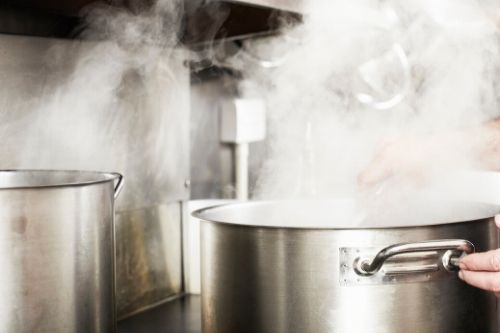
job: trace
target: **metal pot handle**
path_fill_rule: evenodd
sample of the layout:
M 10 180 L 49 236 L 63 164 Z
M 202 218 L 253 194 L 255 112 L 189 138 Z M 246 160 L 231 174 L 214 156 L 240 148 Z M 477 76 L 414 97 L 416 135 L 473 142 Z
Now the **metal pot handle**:
M 117 181 L 115 186 L 114 193 L 114 199 L 116 200 L 118 197 L 123 187 L 123 175 L 119 173 L 112 173 L 113 176 L 115 176 Z
M 457 269 L 460 257 L 465 253 L 466 254 L 473 253 L 475 249 L 473 244 L 470 241 L 461 239 L 446 239 L 442 240 L 435 240 L 411 243 L 402 243 L 389 246 L 379 251 L 373 259 L 359 257 L 354 260 L 354 268 L 357 274 L 365 276 L 369 276 L 373 275 L 379 271 L 384 263 L 387 259 L 396 255 L 407 253 L 448 250 L 443 256 L 443 266 L 448 270 L 455 270 Z

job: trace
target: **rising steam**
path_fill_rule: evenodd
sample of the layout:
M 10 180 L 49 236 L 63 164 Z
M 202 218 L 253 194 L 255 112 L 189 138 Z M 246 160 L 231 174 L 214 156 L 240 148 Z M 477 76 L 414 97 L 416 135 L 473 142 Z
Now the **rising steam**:
M 467 139 L 453 135 L 438 153 L 424 158 L 427 149 L 437 146 L 429 138 L 474 127 L 500 114 L 498 82 L 500 59 L 498 17 L 499 10 L 494 1 L 454 0 L 425 1 L 337 0 L 308 0 L 304 2 L 304 24 L 291 26 L 280 36 L 245 43 L 247 57 L 233 59 L 233 65 L 245 74 L 240 88 L 244 95 L 265 97 L 269 110 L 269 134 L 267 154 L 255 193 L 255 198 L 327 198 L 335 196 L 359 197 L 358 176 L 365 169 L 384 140 L 424 142 L 424 145 L 409 145 L 403 155 L 408 164 L 431 170 L 432 177 L 438 178 L 453 171 L 477 168 L 477 156 Z M 10 159 L 2 162 L 4 168 L 93 169 L 122 171 L 127 177 L 127 189 L 119 202 L 125 207 L 139 207 L 165 201 L 161 194 L 171 185 L 166 174 L 178 166 L 173 160 L 178 148 L 174 134 L 165 129 L 178 121 L 164 111 L 169 101 L 188 99 L 174 95 L 179 91 L 187 92 L 187 77 L 175 76 L 171 66 L 181 63 L 183 55 L 171 50 L 177 48 L 182 6 L 179 1 L 161 0 L 150 6 L 133 11 L 102 6 L 87 9 L 87 26 L 81 42 L 57 43 L 43 55 L 47 68 L 53 72 L 27 103 L 21 101 L 18 106 L 0 105 L 11 110 L 2 114 L 2 139 Z M 405 192 L 398 197 L 411 198 L 414 193 L 393 179 L 383 186 Z M 255 61 L 255 54 L 271 55 L 273 61 Z M 13 129 L 23 128 L 24 136 L 14 135 Z M 18 108 L 26 110 L 26 117 L 19 117 Z
M 176 114 L 168 111 L 176 108 L 184 110 L 188 107 L 189 74 L 182 64 L 183 54 L 177 49 L 182 7 L 179 1 L 162 0 L 149 7 L 126 9 L 103 5 L 87 8 L 85 14 L 85 28 L 79 41 L 50 41 L 51 47 L 38 55 L 48 73 L 41 73 L 46 79 L 37 91 L 25 113 L 26 117 L 20 117 L 15 105 L 8 106 L 10 111 L 4 113 L 1 131 L 13 152 L 1 163 L 8 168 L 32 168 L 118 171 L 126 175 L 127 186 L 118 204 L 129 209 L 137 208 L 164 202 L 172 185 L 169 176 L 180 165 L 173 156 L 188 148 L 178 144 L 179 140 L 169 128 L 187 125 L 187 119 L 175 119 Z M 9 136 L 11 128 L 24 131 L 22 135 Z M 34 38 L 31 43 L 38 43 Z
M 450 146 L 444 145 L 438 156 L 426 153 L 427 148 L 436 148 L 429 137 L 458 132 L 481 124 L 500 115 L 498 78 L 500 61 L 497 7 L 481 1 L 377 1 L 371 0 L 349 1 L 306 1 L 304 24 L 290 29 L 281 36 L 261 43 L 260 47 L 271 49 L 274 57 L 287 59 L 279 66 L 272 69 L 255 66 L 246 72 L 247 79 L 242 86 L 247 94 L 263 96 L 267 100 L 270 113 L 270 136 L 265 165 L 254 194 L 259 198 L 289 198 L 347 196 L 359 196 L 358 176 L 366 167 L 384 140 L 408 141 L 422 144 L 408 145 L 401 158 L 420 169 L 430 169 L 433 178 L 448 173 L 477 167 L 475 152 L 468 149 L 471 143 L 457 135 Z M 408 189 L 392 178 L 384 187 L 401 191 Z M 412 197 L 405 193 L 405 199 Z

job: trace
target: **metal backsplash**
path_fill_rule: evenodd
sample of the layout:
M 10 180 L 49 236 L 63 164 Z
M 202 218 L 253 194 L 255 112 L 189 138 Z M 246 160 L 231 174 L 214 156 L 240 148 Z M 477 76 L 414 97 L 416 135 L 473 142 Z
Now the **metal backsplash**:
M 232 198 L 233 190 L 232 149 L 230 145 L 225 145 L 220 142 L 219 117 L 219 111 L 222 100 L 234 96 L 234 81 L 226 76 L 215 79 L 194 83 L 191 87 L 191 146 L 190 150 L 191 166 L 191 199 L 222 198 Z
M 160 303 L 181 292 L 182 288 L 181 227 L 181 206 L 178 202 L 136 210 L 119 212 L 117 216 L 116 233 L 117 241 L 116 252 L 117 310 L 119 318 L 127 317 L 137 312 Z

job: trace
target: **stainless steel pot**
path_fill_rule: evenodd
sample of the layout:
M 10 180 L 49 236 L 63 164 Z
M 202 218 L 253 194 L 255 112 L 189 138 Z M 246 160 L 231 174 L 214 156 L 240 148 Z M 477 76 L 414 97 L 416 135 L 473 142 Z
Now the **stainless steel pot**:
M 121 187 L 122 176 L 115 173 L 82 172 L 74 171 L 0 171 L 0 332 L 109 332 L 115 330 L 114 295 L 114 201 Z
M 470 209 L 464 205 L 456 205 L 448 219 L 442 214 L 434 221 L 408 221 L 405 228 L 383 223 L 376 228 L 348 227 L 340 215 L 334 213 L 339 206 L 338 202 L 288 202 L 253 202 L 209 208 L 195 212 L 195 216 L 203 220 L 201 231 L 202 277 L 202 307 L 204 332 L 388 332 L 439 332 L 497 332 L 496 300 L 493 295 L 467 285 L 457 278 L 456 269 L 458 258 L 465 253 L 497 248 L 497 233 L 491 217 L 498 207 L 489 207 L 480 214 L 478 209 Z M 455 215 L 461 209 L 472 213 Z

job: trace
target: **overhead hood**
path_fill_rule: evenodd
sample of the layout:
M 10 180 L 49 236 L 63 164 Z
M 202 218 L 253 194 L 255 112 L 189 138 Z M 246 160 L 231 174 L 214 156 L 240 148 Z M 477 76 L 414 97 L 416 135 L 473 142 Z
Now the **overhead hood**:
M 189 45 L 198 45 L 220 39 L 240 39 L 262 34 L 269 34 L 279 29 L 281 22 L 301 21 L 300 5 L 303 0 L 219 0 L 215 1 L 193 0 L 184 1 L 185 13 L 183 20 L 184 24 L 179 37 L 182 43 Z M 0 33 L 71 38 L 78 37 L 78 32 L 85 24 L 81 17 L 82 11 L 88 6 L 98 2 L 94 0 L 6 0 L 0 6 Z M 152 0 L 124 0 L 120 1 L 112 0 L 104 0 L 107 5 L 124 7 L 134 12 L 151 5 Z M 222 12 L 226 15 L 215 15 Z

